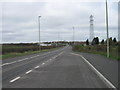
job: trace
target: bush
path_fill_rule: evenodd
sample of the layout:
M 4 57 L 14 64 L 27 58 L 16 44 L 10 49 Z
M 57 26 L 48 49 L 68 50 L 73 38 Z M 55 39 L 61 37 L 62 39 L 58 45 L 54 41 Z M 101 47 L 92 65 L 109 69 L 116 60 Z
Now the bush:
M 35 51 L 39 50 L 39 46 L 37 45 L 25 45 L 21 44 L 23 45 L 17 44 L 19 45 L 13 45 L 10 44 L 6 45 L 2 45 L 2 54 L 11 53 L 22 53 L 28 51 Z M 49 49 L 54 48 L 56 47 L 50 46 L 41 46 L 41 49 Z

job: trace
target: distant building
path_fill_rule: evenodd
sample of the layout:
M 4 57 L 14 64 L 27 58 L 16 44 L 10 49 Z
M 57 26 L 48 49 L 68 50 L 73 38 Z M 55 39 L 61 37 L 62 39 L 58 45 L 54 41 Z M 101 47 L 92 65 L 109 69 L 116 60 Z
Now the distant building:
M 44 46 L 51 46 L 51 44 L 46 44 L 42 43 L 39 45 Z

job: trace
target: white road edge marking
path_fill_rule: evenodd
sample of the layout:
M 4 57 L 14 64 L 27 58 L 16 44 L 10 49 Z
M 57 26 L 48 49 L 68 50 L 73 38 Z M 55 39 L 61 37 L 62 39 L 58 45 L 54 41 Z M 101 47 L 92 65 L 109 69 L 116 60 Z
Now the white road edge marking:
M 3 66 L 8 65 L 18 62 L 23 61 L 28 59 L 30 58 L 24 58 L 26 59 L 17 60 L 19 61 L 14 61 L 9 63 L 5 63 L 0 66 Z
M 116 88 L 113 84 L 102 75 L 90 62 L 81 55 L 72 53 L 71 54 L 79 56 L 81 56 L 84 61 L 91 67 L 102 80 L 106 83 L 109 88 Z
M 29 58 L 25 58 L 17 61 L 14 61 L 9 63 L 5 63 L 1 65 L 0 66 L 2 66 L 9 65 L 14 63 L 23 61 L 29 59 L 34 58 L 39 56 L 41 55 L 37 55 Z M 42 54 L 45 55 L 47 54 Z
M 29 58 L 25 58 L 20 60 L 11 62 L 9 63 L 5 63 L 1 65 L 0 66 L 10 65 L 11 64 L 23 61 L 29 59 L 35 58 L 35 57 L 47 55 L 47 53 L 46 54 L 33 56 Z M 50 53 L 52 52 L 47 52 L 49 53 Z
M 31 70 L 30 70 L 25 73 L 27 74 L 31 72 L 33 71 Z
M 42 63 L 43 66 L 45 63 Z
M 35 69 L 39 68 L 39 66 L 36 66 Z
M 11 82 L 11 83 L 21 78 L 22 77 L 17 77 L 9 82 Z

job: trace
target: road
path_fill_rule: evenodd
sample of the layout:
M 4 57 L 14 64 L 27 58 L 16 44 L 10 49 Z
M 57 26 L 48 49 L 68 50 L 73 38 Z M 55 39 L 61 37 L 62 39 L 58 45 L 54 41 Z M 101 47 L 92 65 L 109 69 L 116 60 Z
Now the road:
M 30 55 L 19 57 L 3 60 L 2 69 L 2 74 L 3 74 L 2 78 L 3 84 L 3 88 L 107 88 L 111 87 L 111 83 L 107 82 L 97 73 L 96 72 L 85 60 L 86 60 L 84 55 L 82 53 L 80 54 L 76 53 L 72 51 L 70 46 L 66 46 L 66 47 L 56 50 L 48 52 L 41 53 Z M 112 85 L 114 85 L 113 83 Z M 111 76 L 112 78 L 112 75 Z M 115 79 L 116 81 L 116 78 Z

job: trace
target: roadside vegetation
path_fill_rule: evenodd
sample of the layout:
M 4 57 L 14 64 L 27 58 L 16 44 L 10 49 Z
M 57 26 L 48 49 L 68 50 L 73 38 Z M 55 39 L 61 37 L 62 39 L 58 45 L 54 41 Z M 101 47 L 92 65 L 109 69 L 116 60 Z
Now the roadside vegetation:
M 37 43 L 20 43 L 16 44 L 3 44 L 2 47 L 2 54 L 0 55 L 0 59 L 4 59 L 11 58 L 18 56 L 20 56 L 32 54 L 43 52 L 44 52 L 56 49 L 57 48 L 64 46 L 64 45 L 55 46 L 57 45 L 46 46 L 41 46 L 41 50 L 39 50 L 39 47 Z
M 82 52 L 88 53 L 99 54 L 105 56 L 107 56 L 107 52 L 106 54 L 107 48 L 106 41 L 102 40 L 103 41 L 99 42 L 99 38 L 97 37 L 95 37 L 92 42 L 90 46 L 90 44 L 88 40 L 88 38 L 86 41 L 84 45 L 79 45 L 77 44 L 73 45 L 73 51 Z M 120 48 L 118 46 L 119 43 L 117 42 L 116 38 L 112 39 L 113 38 L 109 38 L 110 46 L 110 58 L 116 60 L 120 60 L 120 57 L 118 51 L 120 51 Z

